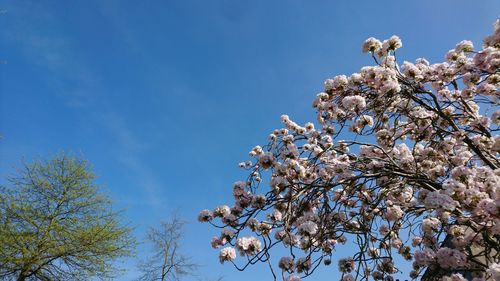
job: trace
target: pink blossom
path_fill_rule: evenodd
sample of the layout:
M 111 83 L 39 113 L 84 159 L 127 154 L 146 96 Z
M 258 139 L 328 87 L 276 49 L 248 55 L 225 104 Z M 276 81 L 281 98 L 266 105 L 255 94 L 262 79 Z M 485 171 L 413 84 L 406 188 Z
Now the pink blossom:
M 285 281 L 301 281 L 301 278 L 299 276 L 293 275 L 291 275 L 287 277 Z
M 220 239 L 219 237 L 215 236 L 214 236 L 211 241 L 211 245 L 213 249 L 219 248 L 219 247 L 224 245 L 225 243 L 225 239 Z
M 236 257 L 236 252 L 234 248 L 232 247 L 227 247 L 220 250 L 219 259 L 220 263 L 224 263 L 226 261 L 234 261 Z
M 366 103 L 365 99 L 361 96 L 357 95 L 353 96 L 348 96 L 343 98 L 342 101 L 342 105 L 348 110 L 352 110 L 350 111 L 356 110 L 360 110 L 366 107 Z
M 362 49 L 363 53 L 371 52 L 373 53 L 379 51 L 382 47 L 382 43 L 378 40 L 372 37 L 369 37 L 363 44 L 363 45 Z
M 333 78 L 335 79 L 329 79 L 325 81 L 325 91 L 338 90 L 342 90 L 347 86 L 348 82 L 348 80 L 346 76 L 344 75 L 340 75 L 335 77 Z
M 415 263 L 420 266 L 425 266 L 429 265 L 435 261 L 436 254 L 431 250 L 430 249 L 426 249 L 422 251 L 415 251 L 414 255 Z
M 455 50 L 458 52 L 469 52 L 473 51 L 473 44 L 472 42 L 467 40 L 463 40 L 456 45 Z
M 453 211 L 457 206 L 458 205 L 456 201 L 454 200 L 449 196 L 436 191 L 428 193 L 426 197 L 424 202 L 427 207 L 435 209 L 441 209 L 449 211 Z
M 311 259 L 307 257 L 302 257 L 297 260 L 296 265 L 297 272 L 306 272 L 310 270 L 312 265 Z
M 463 253 L 457 250 L 448 248 L 447 247 L 443 247 L 438 250 L 436 254 L 437 261 L 439 265 L 443 268 L 451 268 L 455 269 L 462 268 L 467 264 L 467 256 Z
M 355 278 L 350 274 L 344 274 L 341 281 L 355 281 Z
M 354 260 L 350 257 L 346 258 L 344 258 L 340 259 L 338 263 L 339 269 L 340 272 L 347 273 L 351 272 L 356 269 L 356 264 Z
M 238 238 L 236 242 L 236 247 L 240 252 L 241 255 L 249 255 L 251 256 L 257 254 L 262 248 L 260 240 L 254 237 L 241 237 L 243 238 Z
M 495 111 L 492 115 L 491 118 L 491 119 L 494 124 L 499 125 L 500 123 L 500 110 Z
M 205 209 L 200 212 L 198 216 L 198 221 L 203 222 L 207 222 L 213 219 L 213 215 L 209 210 Z
M 422 237 L 418 236 L 416 236 L 412 238 L 412 246 L 415 247 L 419 245 L 420 245 L 420 244 L 422 241 Z
M 282 257 L 279 262 L 279 268 L 280 268 L 285 271 L 293 271 L 295 264 L 294 266 L 294 261 L 292 257 Z
M 216 207 L 213 212 L 213 215 L 216 217 L 224 217 L 230 214 L 231 210 L 230 209 L 227 205 L 223 205 Z
M 500 263 L 492 263 L 487 270 L 487 272 L 488 276 L 492 278 L 492 280 L 499 281 L 500 279 Z
M 394 206 L 388 207 L 386 212 L 385 214 L 385 218 L 390 221 L 394 221 L 400 219 L 404 214 L 404 213 L 400 207 L 396 205 Z
M 449 276 L 445 276 L 441 278 L 441 281 L 466 281 L 468 280 L 461 275 L 462 274 L 457 273 Z
M 309 221 L 302 223 L 299 227 L 299 231 L 305 235 L 307 235 L 311 236 L 316 234 L 318 229 L 318 228 L 317 224 L 311 221 Z
M 427 218 L 422 221 L 422 229 L 425 234 L 431 234 L 438 229 L 441 225 L 440 221 L 436 218 Z

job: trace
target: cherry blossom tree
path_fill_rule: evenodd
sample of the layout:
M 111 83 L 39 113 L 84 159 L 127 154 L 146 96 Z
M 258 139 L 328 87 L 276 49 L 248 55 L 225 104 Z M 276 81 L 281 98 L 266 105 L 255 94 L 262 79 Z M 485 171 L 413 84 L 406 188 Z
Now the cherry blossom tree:
M 200 213 L 199 220 L 221 228 L 221 234 L 212 239 L 212 247 L 220 249 L 220 263 L 231 262 L 240 270 L 258 262 L 269 263 L 274 279 L 294 281 L 310 275 L 322 264 L 328 266 L 336 258 L 342 280 L 392 280 L 396 274 L 428 280 L 500 280 L 500 138 L 498 134 L 500 121 L 499 99 L 500 71 L 500 20 L 496 20 L 493 35 L 485 37 L 483 48 L 475 50 L 471 41 L 462 41 L 445 55 L 446 62 L 431 64 L 423 58 L 401 64 L 396 59 L 396 50 L 402 47 L 401 41 L 396 35 L 382 42 L 374 38 L 365 40 L 362 51 L 371 55 L 375 63 L 349 76 L 342 75 L 326 80 L 323 91 L 312 101 L 317 114 L 317 125 L 310 123 L 301 126 L 285 115 L 281 117 L 284 127 L 271 132 L 267 145 L 257 146 L 250 151 L 251 160 L 239 165 L 250 172 L 248 178 L 233 185 L 235 204 L 231 207 L 224 205 Z M 335 255 L 345 243 L 352 252 L 350 256 Z M 280 259 L 271 259 L 272 249 L 280 246 Z M 412 265 L 412 271 L 403 272 L 404 259 Z

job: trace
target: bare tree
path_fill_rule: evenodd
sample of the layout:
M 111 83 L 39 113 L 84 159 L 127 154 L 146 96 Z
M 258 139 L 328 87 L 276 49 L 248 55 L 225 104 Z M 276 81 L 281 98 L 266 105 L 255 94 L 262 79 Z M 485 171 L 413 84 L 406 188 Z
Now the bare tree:
M 195 263 L 188 257 L 181 253 L 180 248 L 180 243 L 184 234 L 183 229 L 186 222 L 180 218 L 177 214 L 173 214 L 171 218 L 167 221 L 161 222 L 160 228 L 150 228 L 146 238 L 148 242 L 152 244 L 151 256 L 145 260 L 140 262 L 138 266 L 142 274 L 138 280 L 148 281 L 161 280 L 161 281 L 172 280 L 181 280 L 181 276 L 194 275 L 198 269 L 199 265 Z

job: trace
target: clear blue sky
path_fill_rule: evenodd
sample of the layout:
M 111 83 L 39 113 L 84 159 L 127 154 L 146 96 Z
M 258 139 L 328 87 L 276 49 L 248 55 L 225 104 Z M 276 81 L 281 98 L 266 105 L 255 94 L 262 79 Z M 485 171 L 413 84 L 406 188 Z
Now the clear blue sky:
M 196 223 L 196 216 L 200 210 L 231 202 L 231 185 L 246 175 L 237 168 L 237 163 L 247 159 L 247 153 L 254 145 L 264 143 L 269 132 L 280 126 L 279 115 L 286 113 L 301 123 L 316 119 L 310 104 L 326 78 L 343 73 L 349 74 L 372 62 L 368 56 L 361 53 L 361 43 L 370 36 L 385 39 L 394 34 L 401 36 L 404 45 L 398 55 L 401 61 L 424 57 L 438 63 L 447 51 L 464 38 L 479 46 L 483 37 L 491 32 L 493 22 L 500 13 L 500 1 L 434 1 L 237 1 L 233 0 L 193 1 L 10 1 L 1 0 L 0 5 L 0 60 L 7 62 L 0 65 L 0 161 L 0 177 L 5 178 L 22 159 L 29 160 L 39 156 L 46 157 L 62 150 L 83 155 L 93 164 L 100 183 L 113 200 L 117 209 L 126 209 L 125 217 L 136 229 L 136 235 L 141 238 L 147 226 L 156 226 L 176 208 L 189 221 L 183 246 L 186 253 L 205 266 L 200 270 L 201 280 L 208 280 L 224 274 L 226 281 L 269 280 L 270 276 L 263 263 L 242 274 L 228 265 L 221 266 L 217 260 L 218 251 L 210 249 L 209 240 L 217 232 L 207 225 Z M 331 280 L 337 274 L 335 265 L 310 280 Z M 135 276 L 132 259 L 124 263 L 130 270 L 119 280 L 129 280 Z

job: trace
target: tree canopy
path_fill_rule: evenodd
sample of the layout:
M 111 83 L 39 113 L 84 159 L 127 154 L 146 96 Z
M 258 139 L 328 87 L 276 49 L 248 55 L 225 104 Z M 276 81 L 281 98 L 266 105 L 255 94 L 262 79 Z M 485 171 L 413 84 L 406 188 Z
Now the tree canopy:
M 267 145 L 257 146 L 250 151 L 251 160 L 239 165 L 250 172 L 248 178 L 234 184 L 233 193 L 235 201 L 233 206 L 223 205 L 200 213 L 199 220 L 222 228 L 221 234 L 212 239 L 212 247 L 220 249 L 219 262 L 231 262 L 240 270 L 258 262 L 269 262 L 275 279 L 295 281 L 311 274 L 320 264 L 330 265 L 335 258 L 343 280 L 392 280 L 395 274 L 404 274 L 412 278 L 451 280 L 500 280 L 500 138 L 498 134 L 500 121 L 499 99 L 500 71 L 500 20 L 496 20 L 494 34 L 485 38 L 483 48 L 475 50 L 471 41 L 461 41 L 445 55 L 446 62 L 432 64 L 422 58 L 401 64 L 396 59 L 396 50 L 402 47 L 401 41 L 396 35 L 382 42 L 372 37 L 365 41 L 361 50 L 372 55 L 376 65 L 365 67 L 350 76 L 342 75 L 326 80 L 323 90 L 312 103 L 317 112 L 317 124 L 299 125 L 286 115 L 281 116 L 284 127 L 271 132 Z M 271 259 L 273 247 L 283 245 L 287 253 L 279 261 Z M 412 272 L 402 272 L 401 259 L 412 262 Z M 336 252 L 343 247 L 351 252 L 350 256 L 337 256 Z M 277 264 L 279 271 L 272 270 Z
M 60 154 L 47 161 L 39 160 L 23 166 L 16 175 L 8 179 L 9 186 L 3 186 L 0 195 L 0 277 L 4 280 L 83 280 L 91 278 L 107 278 L 113 276 L 117 271 L 112 264 L 116 259 L 130 254 L 134 244 L 130 229 L 120 222 L 119 214 L 113 211 L 110 200 L 100 192 L 87 161 L 64 154 Z

